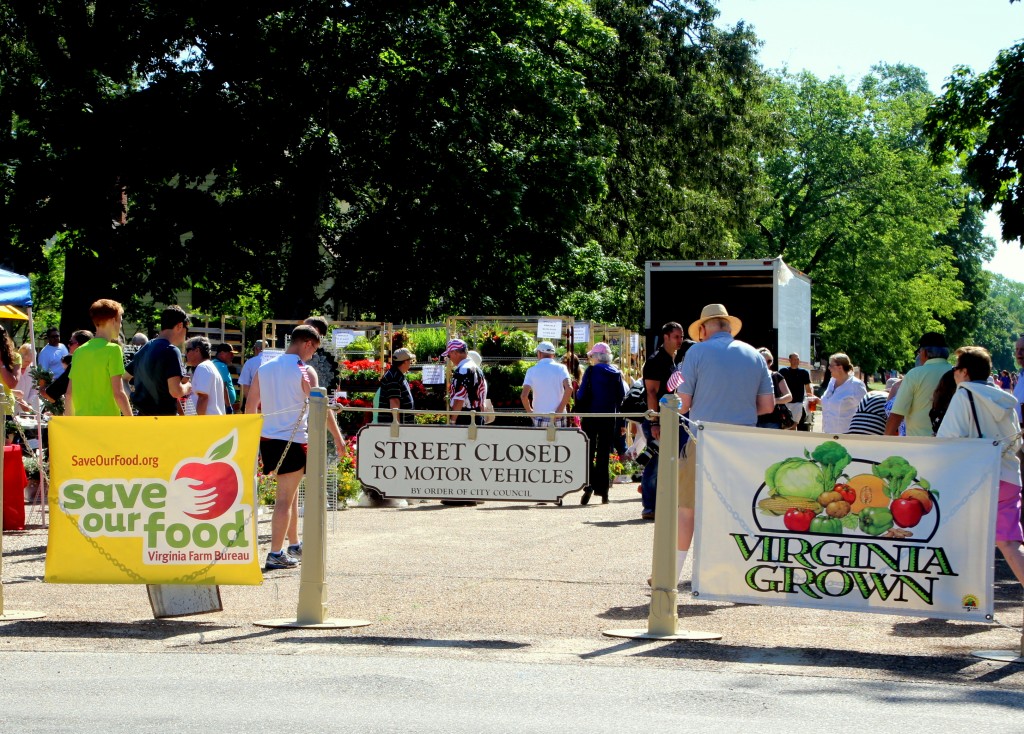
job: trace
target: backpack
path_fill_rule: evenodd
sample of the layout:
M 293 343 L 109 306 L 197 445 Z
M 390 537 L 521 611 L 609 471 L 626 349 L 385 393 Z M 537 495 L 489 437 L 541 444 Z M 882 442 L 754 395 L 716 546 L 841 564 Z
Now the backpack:
M 643 378 L 641 378 L 632 383 L 631 387 L 627 391 L 619 407 L 619 411 L 623 413 L 645 413 L 648 409 L 645 382 Z M 639 423 L 642 419 L 634 417 L 626 419 Z

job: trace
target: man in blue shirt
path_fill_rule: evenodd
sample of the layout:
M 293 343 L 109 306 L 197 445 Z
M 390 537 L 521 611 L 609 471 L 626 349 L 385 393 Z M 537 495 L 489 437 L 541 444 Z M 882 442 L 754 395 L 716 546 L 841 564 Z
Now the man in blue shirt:
M 232 414 L 236 406 L 237 395 L 229 368 L 236 353 L 232 345 L 225 343 L 220 343 L 215 346 L 213 364 L 224 381 L 226 414 Z
M 734 338 L 743 325 L 739 318 L 729 315 L 723 304 L 712 304 L 704 307 L 700 318 L 689 326 L 688 335 L 697 342 L 688 352 L 682 368 L 683 380 L 677 391 L 681 401 L 680 411 L 692 420 L 750 426 L 756 426 L 758 415 L 772 412 L 775 404 L 774 387 L 766 362 L 753 347 Z M 681 572 L 693 535 L 695 496 L 695 446 L 693 440 L 685 446 L 679 462 L 679 525 L 677 573 Z

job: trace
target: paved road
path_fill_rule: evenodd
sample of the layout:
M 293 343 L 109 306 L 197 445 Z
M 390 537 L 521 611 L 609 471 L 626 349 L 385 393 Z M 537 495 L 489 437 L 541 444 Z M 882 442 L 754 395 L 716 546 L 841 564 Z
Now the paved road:
M 135 586 L 43 584 L 46 530 L 4 535 L 4 591 L 7 610 L 38 609 L 47 614 L 39 621 L 0 622 L 0 653 L 6 702 L 21 712 L 43 712 L 55 729 L 62 729 L 57 703 L 64 685 L 79 709 L 111 731 L 118 731 L 101 690 L 116 691 L 116 706 L 135 706 L 125 721 L 142 720 L 150 729 L 172 721 L 147 714 L 140 701 L 189 720 L 209 716 L 275 722 L 297 710 L 278 694 L 305 685 L 326 702 L 349 709 L 354 731 L 388 730 L 392 708 L 405 721 L 444 722 L 448 731 L 488 728 L 510 730 L 501 717 L 515 716 L 518 730 L 562 728 L 606 730 L 619 721 L 627 731 L 666 722 L 653 710 L 662 702 L 696 722 L 706 715 L 724 723 L 743 722 L 758 712 L 758 730 L 775 731 L 795 722 L 839 721 L 857 731 L 896 730 L 939 715 L 947 717 L 940 730 L 951 731 L 973 726 L 995 731 L 1011 705 L 1023 711 L 1024 667 L 973 659 L 971 650 L 1019 647 L 1020 631 L 996 625 L 708 602 L 680 593 L 681 627 L 721 632 L 721 641 L 696 643 L 634 642 L 603 637 L 603 630 L 646 626 L 653 523 L 640 521 L 636 485 L 616 485 L 609 505 L 580 506 L 572 496 L 564 507 L 493 503 L 474 507 L 443 507 L 436 502 L 393 509 L 352 509 L 329 518 L 327 599 L 331 616 L 369 619 L 370 627 L 332 631 L 261 629 L 253 621 L 295 615 L 300 574 L 294 571 L 269 572 L 260 587 L 222 587 L 225 610 L 218 614 L 154 621 L 144 590 Z M 1021 589 L 1001 560 L 997 568 L 997 620 L 1020 628 Z M 339 718 L 311 706 L 300 707 L 316 730 Z M 3 705 L 0 734 L 9 731 L 7 723 L 33 720 Z M 264 518 L 259 528 L 265 543 L 270 527 Z M 576 726 L 559 717 L 571 714 L 584 723 Z M 206 701 L 224 702 L 224 715 Z M 102 684 L 76 684 L 99 676 Z
M 113 653 L 17 653 L 4 655 L 4 685 L 0 690 L 3 730 L 27 734 L 69 730 L 84 734 L 137 734 L 141 732 L 198 731 L 247 734 L 253 731 L 409 732 L 583 732 L 722 731 L 733 729 L 769 734 L 815 729 L 838 732 L 949 731 L 1021 732 L 1024 693 L 973 686 L 852 681 L 842 676 L 804 678 L 678 669 L 670 670 L 513 662 L 484 662 L 439 658 L 399 659 L 389 656 L 234 654 L 213 655 Z

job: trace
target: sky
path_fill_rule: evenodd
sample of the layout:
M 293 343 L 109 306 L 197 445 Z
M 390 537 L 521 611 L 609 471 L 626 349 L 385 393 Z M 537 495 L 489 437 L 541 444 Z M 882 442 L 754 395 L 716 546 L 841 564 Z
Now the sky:
M 976 73 L 989 69 L 999 51 L 1024 38 L 1024 2 L 1010 4 L 1009 0 L 777 0 L 718 0 L 719 25 L 730 26 L 744 20 L 764 43 L 760 53 L 761 64 L 770 69 L 807 70 L 822 78 L 840 74 L 852 82 L 860 79 L 878 62 L 911 64 L 923 69 L 933 90 L 938 94 L 955 66 L 966 65 Z M 985 232 L 997 241 L 998 251 L 985 269 L 1024 283 L 1024 253 L 1018 243 L 1001 242 L 997 213 L 988 213 Z

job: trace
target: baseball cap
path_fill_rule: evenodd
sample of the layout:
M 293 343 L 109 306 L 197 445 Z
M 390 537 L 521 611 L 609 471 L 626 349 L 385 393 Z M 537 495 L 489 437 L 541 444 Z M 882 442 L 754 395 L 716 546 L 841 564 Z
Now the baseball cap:
M 610 348 L 608 344 L 604 342 L 597 342 L 587 353 L 588 355 L 599 354 L 611 354 Z
M 233 346 L 227 343 L 219 343 L 214 346 L 213 353 L 215 354 L 223 352 L 237 353 Z
M 445 350 L 441 355 L 442 357 L 446 357 L 453 351 L 467 351 L 468 349 L 466 342 L 460 339 L 450 339 L 447 344 Z
M 547 341 L 542 341 L 537 344 L 536 351 L 541 353 L 550 354 L 554 354 L 556 350 L 554 346 L 551 342 Z
M 409 361 L 416 362 L 416 355 L 407 348 L 400 348 L 393 353 L 392 358 L 392 363 Z

